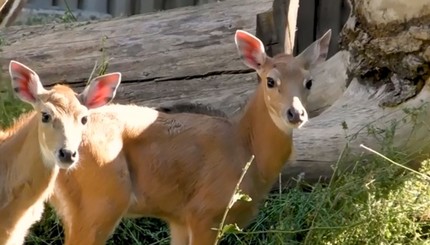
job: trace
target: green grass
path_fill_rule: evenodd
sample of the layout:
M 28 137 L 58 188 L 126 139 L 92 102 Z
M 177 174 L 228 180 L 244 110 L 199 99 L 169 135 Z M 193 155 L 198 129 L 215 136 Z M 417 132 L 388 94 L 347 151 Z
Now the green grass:
M 344 158 L 340 159 L 339 164 L 349 162 L 354 167 L 346 173 L 338 168 L 330 184 L 325 186 L 319 183 L 309 186 L 305 192 L 299 185 L 289 190 L 283 190 L 282 194 L 274 193 L 263 203 L 258 216 L 250 226 L 243 231 L 225 235 L 220 244 L 266 244 L 270 245 L 281 244 L 340 244 L 344 245 L 363 244 L 430 244 L 427 239 L 430 232 L 430 183 L 428 178 L 398 166 L 376 155 L 366 157 L 352 156 L 346 149 Z M 164 222 L 149 217 L 139 219 L 124 219 L 107 244 L 169 244 L 168 230 Z M 63 234 L 61 224 L 52 209 L 47 205 L 43 218 L 40 222 L 34 224 L 25 244 L 63 244 Z M 14 98 L 10 93 L 9 81 L 0 85 L 0 126 L 10 125 L 18 115 L 29 109 L 28 106 Z M 385 130 L 381 142 L 384 146 L 382 154 L 403 165 L 407 158 L 400 150 L 392 147 L 392 137 L 397 127 L 393 126 L 391 130 Z M 420 172 L 430 176 L 430 161 L 424 161 Z M 376 131 L 369 127 L 368 132 Z

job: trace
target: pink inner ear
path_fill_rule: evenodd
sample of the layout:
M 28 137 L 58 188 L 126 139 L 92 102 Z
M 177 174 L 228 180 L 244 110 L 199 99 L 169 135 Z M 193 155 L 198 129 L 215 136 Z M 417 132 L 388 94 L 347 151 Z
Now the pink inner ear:
M 241 50 L 243 58 L 249 63 L 250 63 L 255 66 L 256 66 L 260 65 L 256 58 L 256 54 L 260 53 L 261 51 L 260 43 L 255 38 L 248 35 L 244 33 L 238 33 L 237 36 L 241 43 Z
M 118 80 L 118 75 L 110 75 L 112 76 L 108 76 L 101 78 L 96 85 L 96 86 L 93 91 L 94 91 L 92 95 L 89 96 L 89 99 L 87 103 L 89 107 L 97 107 L 102 105 L 112 98 L 113 94 L 113 90 L 116 86 L 116 84 Z
M 18 90 L 17 93 L 24 97 L 28 100 L 32 101 L 36 100 L 31 90 L 29 84 L 30 86 L 31 75 L 29 71 L 20 65 L 16 63 L 12 63 L 11 65 L 11 69 L 14 73 L 18 73 L 19 75 L 13 77 L 14 81 L 14 82 L 17 86 L 15 87 L 19 89 Z

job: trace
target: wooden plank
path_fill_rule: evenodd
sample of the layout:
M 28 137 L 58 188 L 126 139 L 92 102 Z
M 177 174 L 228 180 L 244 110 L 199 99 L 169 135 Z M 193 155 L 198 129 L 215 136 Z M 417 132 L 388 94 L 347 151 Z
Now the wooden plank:
M 342 31 L 342 29 L 349 17 L 351 9 L 349 2 L 351 0 L 343 0 L 342 2 L 341 11 L 341 15 L 340 28 Z
M 273 57 L 276 53 L 278 49 L 277 48 L 276 46 L 278 45 L 277 38 L 273 21 L 273 13 L 272 10 L 257 14 L 256 19 L 257 24 L 256 29 L 256 37 L 257 37 L 262 41 L 265 46 L 265 50 L 268 55 Z
M 272 38 L 271 53 L 272 56 L 276 55 L 276 54 L 284 52 L 284 48 L 285 34 L 287 22 L 288 14 L 288 9 L 290 4 L 290 0 L 274 0 L 272 7 L 273 30 L 271 34 Z
M 58 2 L 58 6 L 64 9 L 65 10 L 67 10 L 67 4 L 70 9 L 70 10 L 74 10 L 78 9 L 78 0 L 59 0 Z M 101 1 L 99 0 L 92 0 L 95 1 Z M 101 0 L 104 1 L 106 0 Z
M 181 7 L 190 6 L 194 6 L 195 4 L 194 5 L 195 0 L 175 0 L 175 4 L 177 6 L 175 6 L 176 8 Z
M 131 5 L 131 1 L 129 0 L 109 0 L 108 5 L 109 6 L 108 11 L 111 15 L 115 17 L 124 16 L 128 16 L 132 13 L 130 13 Z
M 53 6 L 53 4 L 52 0 L 28 0 L 28 4 L 37 8 L 49 8 Z
M 97 12 L 106 13 L 108 12 L 107 7 L 107 0 L 83 0 L 83 9 L 89 11 L 93 11 Z
M 341 20 L 341 14 L 342 0 L 320 0 L 318 8 L 317 18 L 316 38 L 321 37 L 328 29 L 332 28 L 332 35 L 329 48 L 328 57 L 330 57 L 338 51 L 339 47 L 338 43 L 340 30 L 341 30 L 340 22 Z
M 197 5 L 205 4 L 208 3 L 217 2 L 217 0 L 198 0 L 197 3 Z
M 27 0 L 9 0 L 7 1 L 1 1 L 0 4 L 0 28 L 2 28 L 13 25 L 13 24 L 18 17 L 21 12 L 23 7 L 27 4 Z
M 297 30 L 297 36 L 295 42 L 295 53 L 296 55 L 302 51 L 308 46 L 315 40 L 316 40 L 315 35 L 314 27 L 315 23 L 315 1 L 301 0 L 299 4 L 300 4 L 298 13 Z
M 242 62 L 237 52 L 234 41 L 234 34 L 237 29 L 241 29 L 255 33 L 255 17 L 257 13 L 265 11 L 270 8 L 272 0 L 236 0 L 178 9 L 143 15 L 138 15 L 127 18 L 98 22 L 85 25 L 81 23 L 27 27 L 11 27 L 0 30 L 0 34 L 7 45 L 2 47 L 0 54 L 0 63 L 2 71 L 6 72 L 10 60 L 15 59 L 35 69 L 43 79 L 44 85 L 49 85 L 66 78 L 71 83 L 82 83 L 86 81 L 93 68 L 95 61 L 100 59 L 103 54 L 109 58 L 109 71 L 117 71 L 122 72 L 124 81 L 168 79 L 199 76 L 209 74 L 219 74 L 235 72 L 241 72 L 249 70 Z M 103 45 L 102 40 L 106 36 L 106 40 Z
M 176 0 L 163 0 L 163 8 L 161 9 L 166 10 L 176 8 Z
M 163 5 L 163 1 L 161 0 L 137 0 L 140 1 L 140 13 L 146 13 L 153 12 L 161 10 Z
M 194 5 L 195 0 L 164 0 L 163 9 L 166 10 L 171 9 L 188 6 L 194 6 L 195 4 Z

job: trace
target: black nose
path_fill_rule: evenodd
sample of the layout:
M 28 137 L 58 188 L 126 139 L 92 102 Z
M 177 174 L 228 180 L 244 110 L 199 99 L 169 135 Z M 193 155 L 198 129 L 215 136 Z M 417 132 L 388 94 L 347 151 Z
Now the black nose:
M 289 122 L 293 124 L 297 124 L 302 123 L 305 119 L 305 113 L 306 113 L 304 109 L 298 110 L 292 107 L 287 111 L 287 118 Z
M 59 150 L 59 160 L 63 163 L 71 164 L 72 163 L 75 161 L 77 153 L 70 150 L 68 150 L 63 148 Z

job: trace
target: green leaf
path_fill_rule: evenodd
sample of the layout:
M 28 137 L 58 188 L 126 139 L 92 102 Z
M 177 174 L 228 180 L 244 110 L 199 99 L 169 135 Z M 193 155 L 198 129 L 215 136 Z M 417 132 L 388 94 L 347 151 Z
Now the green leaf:
M 245 201 L 249 202 L 253 200 L 252 199 L 249 195 L 245 194 L 240 190 L 239 190 L 234 194 L 233 199 L 233 204 L 237 202 L 239 200 Z
M 240 232 L 243 230 L 239 227 L 238 227 L 236 223 L 234 224 L 228 224 L 223 227 L 222 232 L 223 234 L 232 233 Z

